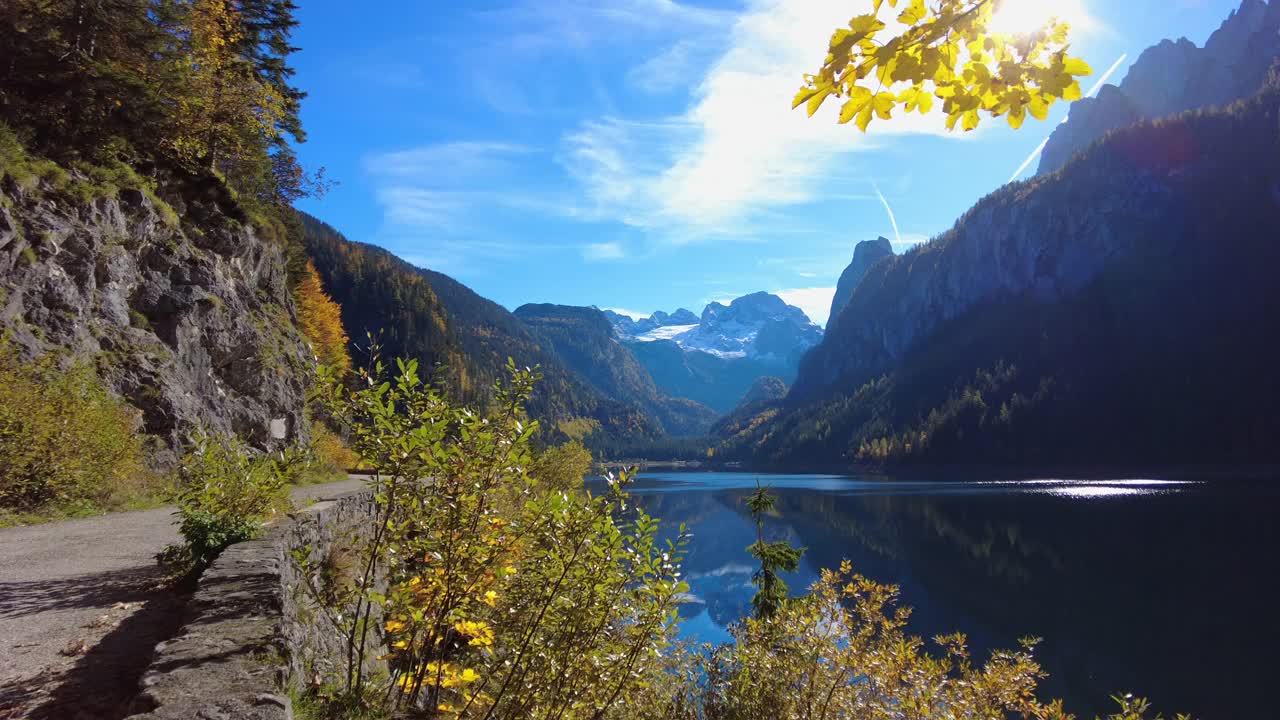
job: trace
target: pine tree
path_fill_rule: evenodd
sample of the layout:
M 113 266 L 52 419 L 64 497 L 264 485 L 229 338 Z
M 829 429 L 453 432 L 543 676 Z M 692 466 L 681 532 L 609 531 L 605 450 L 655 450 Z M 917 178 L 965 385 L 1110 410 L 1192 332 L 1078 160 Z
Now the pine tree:
M 756 490 L 747 498 L 746 503 L 750 514 L 757 526 L 757 541 L 747 548 L 748 552 L 760 562 L 760 569 L 752 576 L 752 582 L 758 589 L 751 602 L 755 615 L 762 619 L 772 618 L 789 596 L 788 586 L 778 573 L 796 571 L 805 549 L 796 548 L 786 541 L 768 543 L 764 541 L 763 520 L 765 515 L 773 511 L 776 505 L 776 496 L 769 492 L 768 488 L 762 487 L 757 480 Z

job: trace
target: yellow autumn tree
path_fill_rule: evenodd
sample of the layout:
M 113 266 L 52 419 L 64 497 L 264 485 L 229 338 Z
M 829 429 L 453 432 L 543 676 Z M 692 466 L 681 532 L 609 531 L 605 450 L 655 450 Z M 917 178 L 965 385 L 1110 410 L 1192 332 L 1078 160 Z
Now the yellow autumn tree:
M 805 83 L 794 98 L 793 108 L 805 104 L 810 117 L 831 97 L 842 99 L 839 123 L 854 121 L 864 133 L 873 119 L 891 119 L 893 111 L 929 113 L 936 98 L 941 100 L 948 130 L 959 124 L 965 132 L 977 128 L 982 115 L 1007 118 L 1010 127 L 1019 128 L 1027 115 L 1043 120 L 1056 100 L 1074 101 L 1082 96 L 1077 77 L 1092 74 L 1087 63 L 1068 54 L 1069 23 L 1057 18 L 1025 33 L 994 32 L 991 27 L 993 15 L 1006 3 L 1025 0 L 867 0 L 871 12 L 855 16 L 832 35 L 825 60 L 817 73 L 805 76 Z
M 304 277 L 295 292 L 298 311 L 300 328 L 321 363 L 333 369 L 345 372 L 351 369 L 352 363 L 347 346 L 349 338 L 344 329 L 341 318 L 341 306 L 326 294 L 316 268 L 312 262 L 308 260 Z
M 201 166 L 217 170 L 256 160 L 280 135 L 280 124 L 288 118 L 289 107 L 287 99 L 257 72 L 251 58 L 244 54 L 244 21 L 232 0 L 193 0 L 184 6 L 186 32 L 184 52 L 177 55 L 177 78 L 172 117 L 175 132 L 171 144 L 179 160 L 193 167 Z

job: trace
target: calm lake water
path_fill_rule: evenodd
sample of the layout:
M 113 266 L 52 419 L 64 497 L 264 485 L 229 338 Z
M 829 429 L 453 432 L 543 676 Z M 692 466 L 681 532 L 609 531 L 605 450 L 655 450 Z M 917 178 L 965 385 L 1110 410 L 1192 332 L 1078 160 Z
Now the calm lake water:
M 1037 654 L 1051 676 L 1042 686 L 1049 695 L 1064 698 L 1070 711 L 1086 719 L 1113 709 L 1109 696 L 1122 691 L 1148 697 L 1167 715 L 1187 711 L 1204 720 L 1276 717 L 1280 695 L 1279 532 L 1280 481 L 1041 480 L 1018 482 L 919 482 L 822 475 L 761 475 L 741 473 L 646 472 L 633 485 L 633 499 L 672 530 L 682 521 L 695 533 L 684 568 L 695 600 L 683 607 L 685 635 L 714 643 L 728 640 L 726 626 L 749 611 L 753 560 L 744 549 L 754 541 L 754 527 L 742 502 L 758 478 L 779 496 L 778 514 L 765 524 L 768 540 L 785 539 L 808 549 L 800 571 L 787 578 L 794 592 L 809 585 L 821 567 L 835 567 L 844 557 L 868 577 L 901 585 L 904 603 L 915 608 L 912 629 L 923 637 L 958 630 L 968 633 L 977 660 L 993 648 L 1014 647 L 1019 636 L 1034 635 L 1045 638 Z

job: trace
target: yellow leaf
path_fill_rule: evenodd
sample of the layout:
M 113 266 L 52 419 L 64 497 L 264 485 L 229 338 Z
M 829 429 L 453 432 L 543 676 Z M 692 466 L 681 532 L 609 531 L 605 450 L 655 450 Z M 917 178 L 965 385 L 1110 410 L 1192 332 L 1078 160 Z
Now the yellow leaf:
M 1080 99 L 1082 95 L 1080 85 L 1078 81 L 1075 81 L 1065 88 L 1062 94 L 1062 99 L 1069 101 L 1074 101 Z
M 977 110 L 969 110 L 964 113 L 962 127 L 963 131 L 967 132 L 976 128 L 979 123 L 979 116 Z
M 1039 94 L 1033 94 L 1030 99 L 1028 106 L 1030 114 L 1038 120 L 1045 120 L 1047 116 L 1049 105 Z
M 1021 106 L 1012 107 L 1006 118 L 1010 127 L 1016 130 L 1022 126 L 1026 112 L 1025 108 Z
M 873 116 L 873 103 L 867 102 L 858 113 L 856 123 L 860 130 L 865 132 Z
M 910 5 L 898 16 L 898 21 L 907 25 L 914 25 L 924 18 L 927 14 L 927 10 L 924 0 L 911 0 Z
M 884 28 L 885 24 L 877 19 L 875 15 L 861 15 L 853 18 L 849 23 L 849 27 L 856 40 L 872 34 Z
M 874 97 L 874 109 L 877 115 L 882 119 L 890 119 L 891 115 L 891 111 L 895 104 L 896 100 L 895 96 L 891 93 L 887 92 L 881 92 Z
M 794 109 L 798 107 L 819 91 L 819 88 L 815 87 L 803 87 L 798 91 L 793 100 L 792 109 Z
M 921 115 L 927 114 L 931 110 L 933 103 L 933 96 L 927 93 L 921 92 L 918 97 L 918 109 Z
M 828 85 L 818 90 L 807 102 L 807 114 L 811 117 L 824 102 L 826 97 L 832 93 L 833 88 Z
M 1089 65 L 1084 60 L 1077 58 L 1068 58 L 1064 64 L 1064 70 L 1069 74 L 1075 76 L 1084 76 L 1091 75 L 1093 71 Z
M 849 122 L 871 99 L 871 94 L 870 90 L 856 85 L 850 97 L 843 105 L 841 111 L 839 121 L 842 124 Z

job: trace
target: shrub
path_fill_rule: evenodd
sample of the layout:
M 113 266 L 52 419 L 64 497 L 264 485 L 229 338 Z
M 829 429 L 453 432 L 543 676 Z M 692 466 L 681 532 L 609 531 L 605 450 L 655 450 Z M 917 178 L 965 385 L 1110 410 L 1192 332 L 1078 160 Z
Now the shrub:
M 578 441 L 570 441 L 561 445 L 545 450 L 531 463 L 528 473 L 530 477 L 537 480 L 544 489 L 558 491 L 573 491 L 581 489 L 584 477 L 590 471 L 593 460 L 592 453 Z
M 349 470 L 358 469 L 361 463 L 359 456 L 352 450 L 338 433 L 334 432 L 327 423 L 321 420 L 309 419 L 311 442 L 311 458 L 307 469 L 303 475 L 303 482 L 310 483 L 334 481 L 344 479 Z
M 641 513 L 629 524 L 614 520 L 626 506 L 625 477 L 613 482 L 605 497 L 549 489 L 532 482 L 530 440 L 538 427 L 522 411 L 536 375 L 508 363 L 509 384 L 494 387 L 495 409 L 487 418 L 456 404 L 417 376 L 417 362 L 399 362 L 397 376 L 387 381 L 377 361 L 355 384 L 324 372 L 322 399 L 333 416 L 349 420 L 353 446 L 370 467 L 379 513 L 345 589 L 333 589 L 332 574 L 310 567 L 309 558 L 299 554 L 314 600 L 347 640 L 347 664 L 319 695 L 331 713 L 350 714 L 354 706 L 391 713 L 408 711 L 480 718 L 592 718 L 623 704 L 656 678 L 673 631 L 679 594 L 688 588 L 677 577 L 683 541 L 661 546 L 656 540 L 657 523 Z
M 145 438 L 137 432 L 137 412 L 111 394 L 91 365 L 77 362 L 64 369 L 52 354 L 24 363 L 10 344 L 0 338 L 0 509 L 12 512 L 43 513 L 86 511 L 118 508 L 155 490 L 157 478 L 148 468 Z
M 255 454 L 239 439 L 229 436 L 214 436 L 202 431 L 197 433 L 192 449 L 183 456 L 179 471 L 180 488 L 176 497 L 183 545 L 168 547 L 161 555 L 162 562 L 179 564 L 179 569 L 206 567 L 226 546 L 256 537 L 264 520 L 289 508 L 287 490 L 290 483 L 305 466 L 305 456 L 291 451 L 269 454 Z

